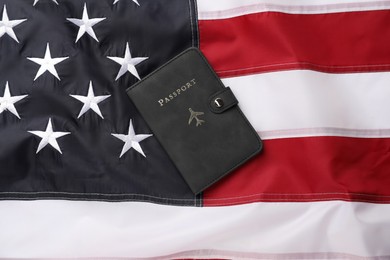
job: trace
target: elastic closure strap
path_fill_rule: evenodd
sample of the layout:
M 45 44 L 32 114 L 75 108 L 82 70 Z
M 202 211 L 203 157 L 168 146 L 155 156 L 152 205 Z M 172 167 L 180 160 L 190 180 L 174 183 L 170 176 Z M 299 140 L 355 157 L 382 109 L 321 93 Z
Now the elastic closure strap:
M 217 114 L 222 113 L 232 107 L 237 105 L 238 101 L 229 87 L 227 87 L 223 89 L 223 90 L 216 93 L 211 96 L 209 100 L 209 107 L 212 112 Z

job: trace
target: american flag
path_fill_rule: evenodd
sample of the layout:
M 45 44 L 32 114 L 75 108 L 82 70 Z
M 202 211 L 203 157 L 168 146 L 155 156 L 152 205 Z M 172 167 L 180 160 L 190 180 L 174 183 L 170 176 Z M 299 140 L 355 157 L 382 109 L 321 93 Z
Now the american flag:
M 113 259 L 390 259 L 390 101 L 390 0 L 241 0 L 82 0 L 0 0 L 0 259 L 62 259 L 66 258 Z M 199 47 L 224 83 L 233 90 L 243 111 L 264 141 L 264 149 L 261 154 L 199 195 L 193 195 L 125 93 L 126 89 L 183 50 L 192 46 Z

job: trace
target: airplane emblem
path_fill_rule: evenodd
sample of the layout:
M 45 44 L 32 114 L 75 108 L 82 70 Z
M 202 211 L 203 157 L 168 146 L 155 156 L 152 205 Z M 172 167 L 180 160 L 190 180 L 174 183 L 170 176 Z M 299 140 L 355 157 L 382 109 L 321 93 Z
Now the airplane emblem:
M 203 125 L 201 124 L 206 122 L 203 120 L 201 120 L 197 117 L 205 114 L 203 113 L 205 112 L 197 112 L 193 111 L 190 107 L 189 110 L 190 114 L 191 113 L 188 123 L 189 126 L 194 118 L 196 121 L 196 126 Z

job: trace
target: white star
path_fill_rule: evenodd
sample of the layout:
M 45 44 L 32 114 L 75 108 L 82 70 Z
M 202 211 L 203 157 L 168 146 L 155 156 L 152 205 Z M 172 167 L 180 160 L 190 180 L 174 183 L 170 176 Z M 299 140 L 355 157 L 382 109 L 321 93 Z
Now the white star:
M 85 112 L 86 112 L 90 109 L 91 109 L 95 112 L 102 118 L 104 118 L 103 117 L 99 108 L 98 104 L 107 98 L 111 96 L 109 95 L 99 96 L 95 96 L 93 90 L 92 81 L 90 81 L 89 86 L 88 92 L 87 96 L 73 95 L 69 95 L 72 97 L 80 101 L 84 104 L 78 116 L 79 119 Z
M 4 111 L 8 110 L 20 119 L 20 117 L 14 105 L 14 103 L 15 103 L 21 100 L 27 96 L 29 95 L 11 96 L 9 89 L 9 85 L 7 81 L 6 84 L 4 92 L 3 97 L 0 97 L 0 114 Z
M 122 151 L 120 155 L 120 159 L 129 149 L 133 148 L 138 152 L 145 157 L 146 157 L 139 143 L 140 142 L 149 137 L 153 135 L 151 134 L 144 134 L 136 135 L 132 124 L 132 120 L 130 119 L 129 129 L 128 131 L 128 135 L 120 134 L 114 134 L 112 133 L 113 136 L 125 142 Z
M 61 150 L 58 144 L 56 139 L 66 135 L 70 134 L 70 132 L 54 132 L 52 126 L 51 119 L 50 117 L 45 131 L 27 131 L 30 133 L 40 137 L 42 139 L 39 144 L 36 154 L 48 144 L 49 144 L 58 151 L 62 154 Z
M 4 5 L 2 17 L 2 19 L 0 22 L 0 38 L 5 34 L 7 34 L 13 39 L 17 42 L 19 43 L 19 41 L 16 36 L 14 30 L 13 32 L 13 27 L 14 27 L 27 20 L 28 19 L 13 20 L 9 20 L 8 13 L 7 15 L 6 5 Z
M 106 19 L 107 18 L 97 18 L 89 19 L 88 11 L 87 10 L 86 4 L 85 2 L 83 12 L 82 19 L 71 18 L 67 18 L 67 20 L 71 22 L 80 27 L 78 33 L 77 37 L 75 42 L 78 43 L 77 42 L 86 32 L 94 39 L 98 42 L 99 42 L 92 27 L 98 23 Z
M 128 71 L 133 75 L 140 80 L 140 78 L 136 69 L 135 66 L 140 63 L 149 58 L 147 57 L 140 57 L 132 58 L 129 47 L 129 45 L 127 42 L 126 47 L 125 54 L 124 58 L 118 57 L 106 57 L 112 60 L 121 65 L 121 67 L 116 78 L 116 80 L 117 80 Z
M 137 0 L 131 0 L 138 5 L 139 7 L 140 5 Z M 114 0 L 113 4 L 115 4 L 120 1 L 118 0 Z
M 59 80 L 61 80 L 60 79 L 54 66 L 55 65 L 69 58 L 69 57 L 52 58 L 51 56 L 49 44 L 48 42 L 47 45 L 44 58 L 26 58 L 28 59 L 40 65 L 41 65 L 34 79 L 34 81 L 45 72 L 48 71 L 53 75 Z
M 38 2 L 40 0 L 34 0 L 33 6 L 35 6 Z M 56 1 L 58 0 L 51 0 L 58 5 L 60 4 Z

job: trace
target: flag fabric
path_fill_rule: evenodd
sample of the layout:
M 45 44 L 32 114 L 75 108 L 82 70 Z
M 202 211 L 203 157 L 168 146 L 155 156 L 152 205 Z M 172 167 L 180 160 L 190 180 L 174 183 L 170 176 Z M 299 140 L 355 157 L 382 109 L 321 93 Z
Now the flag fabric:
M 389 6 L 390 2 L 357 2 L 327 3 L 320 6 L 303 2 L 287 5 L 253 1 L 238 2 L 226 1 L 230 6 L 221 9 L 215 4 L 199 3 L 206 8 L 200 14 L 200 46 L 220 76 L 224 77 L 224 83 L 232 87 L 239 100 L 243 100 L 241 107 L 264 141 L 264 154 L 241 169 L 241 173 L 234 174 L 205 194 L 205 200 L 212 204 L 234 204 L 238 202 L 285 200 L 291 201 L 324 200 L 346 200 L 370 202 L 389 202 L 388 192 L 390 161 L 388 150 L 390 143 L 390 121 L 385 111 L 389 111 L 390 103 L 386 101 L 390 90 L 388 86 L 389 77 L 390 51 L 388 45 L 390 34 L 383 22 L 389 18 L 389 11 L 383 9 Z
M 0 198 L 40 199 L 53 198 L 119 201 L 132 200 L 182 205 L 196 205 L 197 199 L 192 193 L 153 135 L 134 144 L 128 137 L 131 131 L 140 136 L 152 134 L 125 93 L 125 89 L 187 47 L 196 46 L 197 34 L 192 15 L 193 3 L 177 0 L 170 3 L 173 7 L 166 9 L 164 1 L 149 1 L 139 6 L 134 1 L 122 0 L 113 5 L 113 1 L 95 0 L 88 1 L 72 0 L 55 2 L 44 0 L 36 1 L 1 1 L 2 27 L 0 66 L 1 118 L 0 133 L 3 137 L 0 144 Z
M 102 259 L 390 259 L 390 101 L 390 0 L 346 0 L 242 0 L 195 1 L 173 0 L 1 0 L 0 40 L 0 259 L 64 259 L 77 258 Z M 233 90 L 243 111 L 264 141 L 264 149 L 261 154 L 195 198 L 143 120 L 125 94 L 125 89 L 189 46 L 200 47 L 223 82 Z

